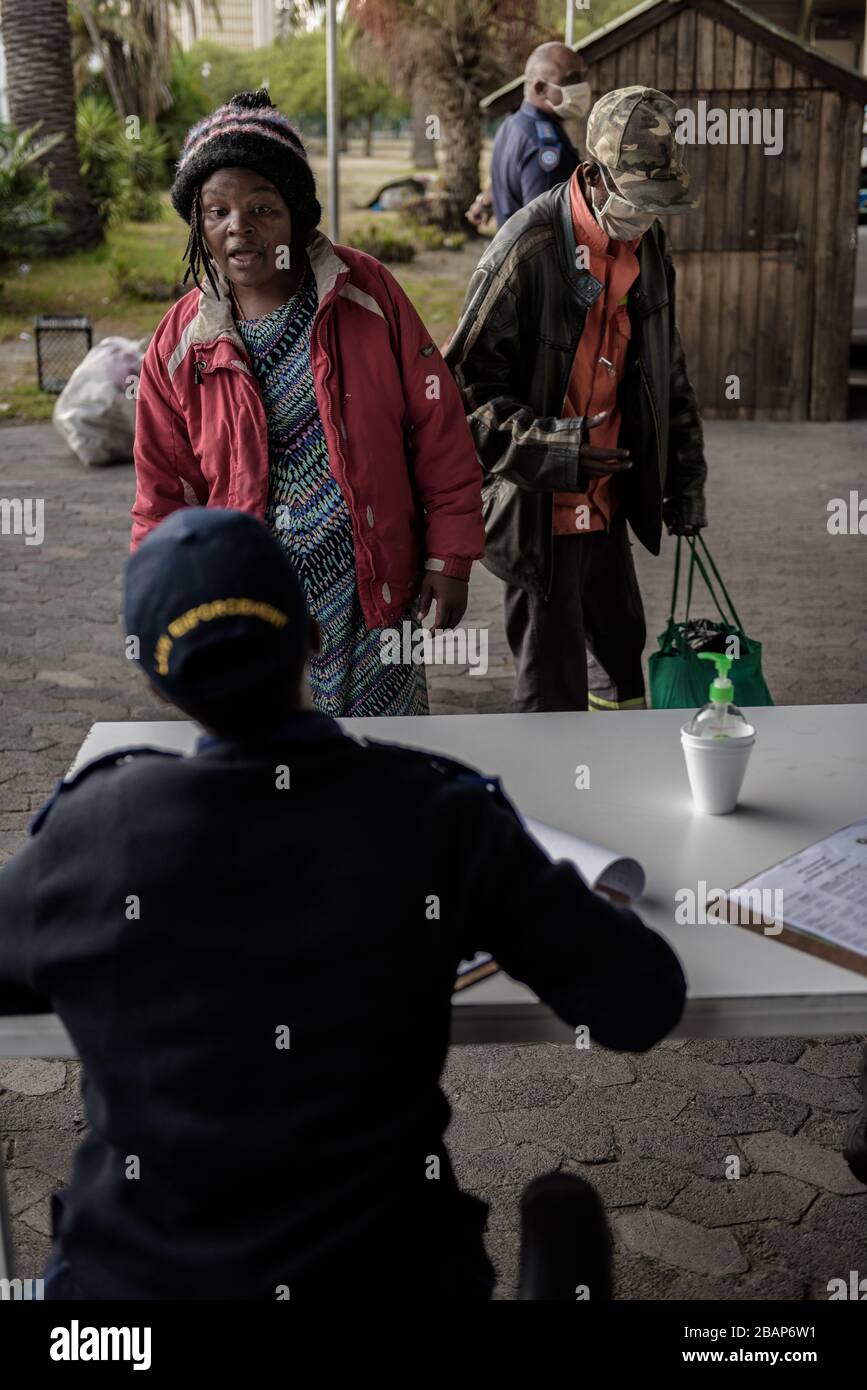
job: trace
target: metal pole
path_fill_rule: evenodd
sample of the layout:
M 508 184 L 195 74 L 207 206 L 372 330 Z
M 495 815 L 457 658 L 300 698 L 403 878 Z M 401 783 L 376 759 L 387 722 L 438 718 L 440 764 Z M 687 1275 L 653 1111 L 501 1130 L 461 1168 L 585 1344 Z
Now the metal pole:
M 340 136 L 338 77 L 336 0 L 327 0 L 326 21 L 326 61 L 328 185 L 329 225 L 330 236 L 333 241 L 339 240 L 339 171 L 338 167 Z
M 566 7 L 565 45 L 572 47 L 574 42 L 574 0 L 567 0 Z

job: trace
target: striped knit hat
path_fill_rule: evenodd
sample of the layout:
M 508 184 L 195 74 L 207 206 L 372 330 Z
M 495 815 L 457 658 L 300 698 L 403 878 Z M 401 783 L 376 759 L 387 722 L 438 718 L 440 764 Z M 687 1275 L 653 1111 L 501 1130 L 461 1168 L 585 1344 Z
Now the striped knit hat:
M 239 93 L 191 128 L 185 138 L 171 192 L 172 205 L 182 218 L 190 223 L 197 193 L 203 182 L 221 167 L 245 167 L 260 173 L 277 187 L 292 212 L 294 228 L 293 239 L 304 243 L 321 218 L 321 208 L 316 196 L 315 180 L 299 132 L 273 105 L 268 90 L 263 88 L 255 92 Z

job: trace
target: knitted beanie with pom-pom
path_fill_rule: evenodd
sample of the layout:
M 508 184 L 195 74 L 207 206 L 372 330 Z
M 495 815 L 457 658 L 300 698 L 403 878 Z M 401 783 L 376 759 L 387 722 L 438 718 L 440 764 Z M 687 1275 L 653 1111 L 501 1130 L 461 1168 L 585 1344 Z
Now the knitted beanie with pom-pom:
M 256 171 L 275 185 L 292 213 L 294 240 L 303 244 L 321 219 L 321 207 L 316 196 L 315 180 L 299 132 L 272 103 L 267 88 L 254 92 L 239 93 L 191 128 L 185 138 L 170 196 L 175 210 L 189 224 L 197 193 L 206 179 L 222 167 L 243 167 Z

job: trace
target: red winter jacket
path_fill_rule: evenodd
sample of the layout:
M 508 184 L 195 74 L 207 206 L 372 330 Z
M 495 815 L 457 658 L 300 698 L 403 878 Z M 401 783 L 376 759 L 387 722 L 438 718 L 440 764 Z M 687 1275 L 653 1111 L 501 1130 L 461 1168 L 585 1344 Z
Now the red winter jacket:
M 389 271 L 368 254 L 333 243 L 316 231 L 307 248 L 320 300 L 311 333 L 312 373 L 331 469 L 347 502 L 353 529 L 359 597 L 368 628 L 391 626 L 404 612 L 419 588 L 422 566 L 466 581 L 473 561 L 484 554 L 480 469 L 459 392 L 439 352 L 409 300 Z M 264 516 L 269 486 L 268 436 L 264 406 L 249 358 L 232 317 L 227 286 L 221 276 L 219 301 L 208 288 L 187 293 L 164 317 L 146 351 L 137 401 L 135 455 L 137 490 L 133 510 L 132 550 L 166 516 L 184 504 L 229 507 Z

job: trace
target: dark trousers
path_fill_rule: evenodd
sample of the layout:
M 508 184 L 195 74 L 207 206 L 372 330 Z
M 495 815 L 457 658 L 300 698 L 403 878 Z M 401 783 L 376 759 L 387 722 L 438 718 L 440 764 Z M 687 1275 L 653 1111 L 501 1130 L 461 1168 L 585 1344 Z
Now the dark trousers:
M 644 688 L 641 660 L 646 637 L 644 612 L 634 568 L 625 518 L 618 514 L 609 531 L 553 537 L 553 581 L 547 600 L 507 584 L 505 596 L 505 627 L 516 668 L 515 707 L 520 711 L 553 711 L 644 707 Z

